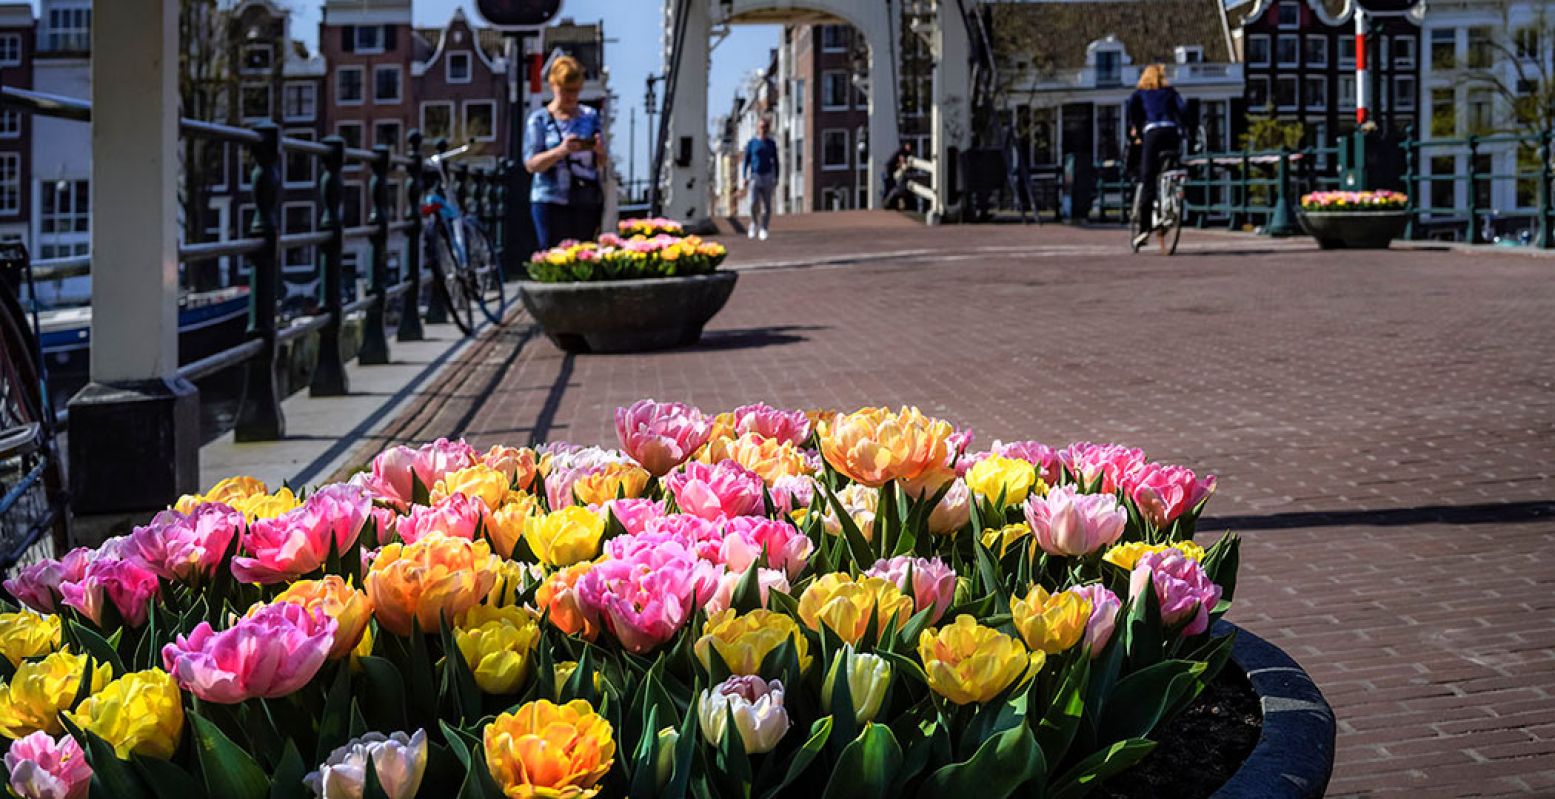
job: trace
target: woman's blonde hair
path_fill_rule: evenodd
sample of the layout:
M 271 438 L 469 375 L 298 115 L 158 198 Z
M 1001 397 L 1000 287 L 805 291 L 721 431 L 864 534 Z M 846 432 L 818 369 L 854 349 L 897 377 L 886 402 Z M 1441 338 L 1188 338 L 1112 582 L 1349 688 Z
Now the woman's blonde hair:
M 1168 84 L 1165 75 L 1164 64 L 1149 64 L 1141 72 L 1136 88 L 1142 90 L 1165 89 Z
M 585 71 L 581 63 L 572 56 L 562 55 L 553 62 L 549 69 L 547 79 L 552 86 L 572 88 L 581 86 L 585 80 Z

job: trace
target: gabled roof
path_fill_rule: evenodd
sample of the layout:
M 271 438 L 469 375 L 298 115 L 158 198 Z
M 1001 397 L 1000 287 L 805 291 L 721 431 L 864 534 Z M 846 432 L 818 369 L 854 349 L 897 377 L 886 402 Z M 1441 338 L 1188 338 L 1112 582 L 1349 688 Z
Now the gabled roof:
M 1077 69 L 1085 66 L 1088 45 L 1111 36 L 1120 41 L 1134 64 L 1174 61 L 1176 46 L 1202 46 L 1205 62 L 1230 63 L 1233 59 L 1225 9 L 1221 0 L 1060 0 L 1032 2 L 997 2 L 988 4 L 990 33 L 998 46 L 1019 51 L 1001 54 L 1030 62 L 1039 70 Z

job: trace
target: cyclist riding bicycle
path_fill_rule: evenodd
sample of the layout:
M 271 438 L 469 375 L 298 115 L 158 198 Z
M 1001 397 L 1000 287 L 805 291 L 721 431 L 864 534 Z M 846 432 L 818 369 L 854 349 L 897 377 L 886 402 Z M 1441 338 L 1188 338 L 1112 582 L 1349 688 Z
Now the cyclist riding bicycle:
M 1163 231 L 1156 231 L 1152 216 L 1162 165 L 1162 154 L 1179 154 L 1182 141 L 1181 129 L 1185 121 L 1187 107 L 1183 98 L 1167 83 L 1163 64 L 1150 64 L 1142 70 L 1136 89 L 1130 97 L 1127 106 L 1131 140 L 1140 151 L 1139 171 L 1142 189 L 1136 212 L 1141 215 L 1138 234 L 1133 243 L 1136 249 L 1147 242 L 1152 231 L 1157 233 L 1163 250 L 1168 246 Z

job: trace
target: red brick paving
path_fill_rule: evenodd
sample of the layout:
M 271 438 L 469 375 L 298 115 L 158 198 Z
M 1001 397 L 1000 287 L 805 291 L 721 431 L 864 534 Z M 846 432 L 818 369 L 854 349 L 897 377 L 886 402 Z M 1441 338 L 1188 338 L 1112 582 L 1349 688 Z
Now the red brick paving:
M 460 432 L 478 443 L 558 439 L 610 443 L 612 408 L 643 396 L 684 400 L 715 410 L 758 400 L 801 407 L 911 403 L 977 430 L 978 439 L 1117 440 L 1222 477 L 1206 528 L 1240 529 L 1247 538 L 1234 620 L 1284 647 L 1313 674 L 1338 712 L 1341 739 L 1330 796 L 1555 794 L 1555 330 L 1555 260 L 1512 255 L 1422 251 L 1323 253 L 1307 244 L 1189 231 L 1176 258 L 1127 255 L 1122 232 L 1019 226 L 925 228 L 899 216 L 843 214 L 780 218 L 769 243 L 727 237 L 741 284 L 698 348 L 637 356 L 565 356 L 543 338 L 515 327 L 487 341 L 387 434 L 408 440 Z

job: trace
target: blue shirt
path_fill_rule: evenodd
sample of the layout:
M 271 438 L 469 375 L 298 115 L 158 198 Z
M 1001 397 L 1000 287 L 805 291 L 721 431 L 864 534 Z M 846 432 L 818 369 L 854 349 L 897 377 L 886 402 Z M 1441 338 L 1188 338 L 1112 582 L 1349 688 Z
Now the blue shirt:
M 752 138 L 746 145 L 742 170 L 744 175 L 748 177 L 752 174 L 760 176 L 769 176 L 776 175 L 779 169 L 778 152 L 777 146 L 771 138 Z
M 1142 134 L 1147 124 L 1158 123 L 1181 124 L 1186 110 L 1186 102 L 1171 86 L 1159 89 L 1137 90 L 1131 95 L 1128 105 L 1128 117 L 1130 126 L 1137 129 Z
M 598 135 L 600 131 L 598 112 L 590 106 L 580 105 L 572 119 L 556 120 L 544 106 L 530 115 L 526 124 L 524 157 L 526 161 L 545 151 L 560 146 L 568 134 L 583 138 Z M 586 150 L 571 154 L 543 172 L 535 173 L 532 180 L 530 202 L 535 203 L 567 204 L 573 175 L 588 180 L 599 180 L 594 151 Z

